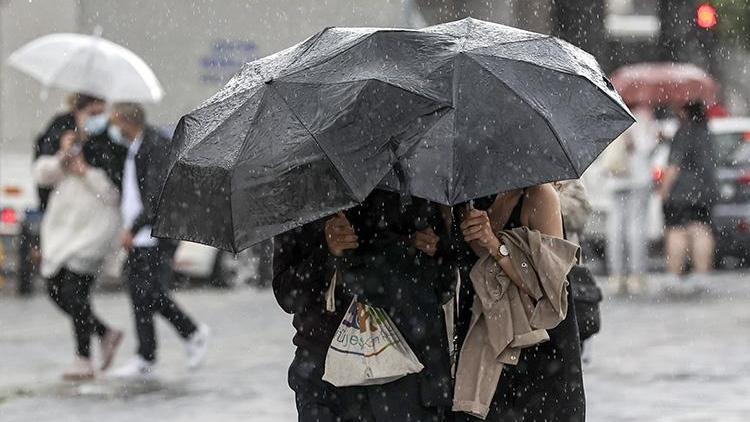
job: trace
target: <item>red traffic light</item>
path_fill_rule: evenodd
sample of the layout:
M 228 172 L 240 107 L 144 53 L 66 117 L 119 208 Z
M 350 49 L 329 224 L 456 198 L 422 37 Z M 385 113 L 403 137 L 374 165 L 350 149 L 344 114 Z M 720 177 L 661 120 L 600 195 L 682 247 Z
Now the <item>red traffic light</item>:
M 716 26 L 718 22 L 717 15 L 717 11 L 715 7 L 708 3 L 705 3 L 700 5 L 697 9 L 696 16 L 696 22 L 699 27 L 703 29 L 711 29 Z

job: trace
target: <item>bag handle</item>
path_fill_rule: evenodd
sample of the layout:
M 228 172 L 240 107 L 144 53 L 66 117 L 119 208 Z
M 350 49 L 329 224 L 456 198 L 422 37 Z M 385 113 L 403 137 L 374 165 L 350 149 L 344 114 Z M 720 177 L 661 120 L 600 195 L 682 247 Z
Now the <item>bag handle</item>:
M 331 280 L 327 289 L 325 293 L 325 302 L 326 306 L 325 307 L 327 312 L 333 313 L 336 311 L 335 300 L 335 289 L 338 277 L 340 272 L 337 267 L 332 276 Z

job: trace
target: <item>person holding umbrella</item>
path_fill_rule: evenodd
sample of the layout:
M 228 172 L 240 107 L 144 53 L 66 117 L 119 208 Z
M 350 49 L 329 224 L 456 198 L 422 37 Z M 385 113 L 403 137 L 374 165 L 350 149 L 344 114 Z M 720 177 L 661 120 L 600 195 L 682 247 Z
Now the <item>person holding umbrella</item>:
M 554 188 L 549 183 L 529 188 L 513 190 L 476 201 L 476 209 L 471 206 L 454 208 L 463 211 L 456 218 L 460 223 L 460 230 L 467 247 L 461 255 L 459 305 L 457 320 L 457 343 L 460 349 L 454 410 L 461 410 L 455 414 L 455 421 L 485 420 L 490 421 L 585 421 L 585 401 L 581 366 L 580 345 L 573 301 L 568 299 L 567 313 L 560 324 L 548 331 L 549 340 L 521 350 L 517 364 L 504 366 L 492 398 L 482 418 L 477 403 L 459 400 L 464 399 L 462 379 L 463 364 L 469 357 L 460 356 L 467 352 L 467 338 L 476 316 L 478 297 L 472 282 L 474 275 L 472 269 L 478 262 L 477 257 L 491 257 L 499 268 L 515 285 L 523 286 L 522 269 L 533 264 L 529 261 L 515 262 L 498 232 L 522 227 L 555 238 L 563 238 L 563 230 L 560 201 Z M 543 273 L 547 269 L 537 268 L 534 271 Z M 557 274 L 564 279 L 566 274 Z M 501 296 L 508 295 L 507 289 Z M 467 390 L 474 391 L 473 385 Z
M 206 354 L 209 330 L 205 324 L 198 325 L 178 307 L 168 294 L 162 275 L 161 269 L 165 259 L 161 243 L 158 239 L 151 236 L 151 227 L 155 205 L 159 194 L 159 189 L 164 178 L 164 161 L 167 151 L 167 140 L 153 128 L 147 126 L 145 112 L 141 105 L 130 103 L 118 103 L 113 106 L 111 122 L 113 135 L 128 146 L 128 154 L 124 166 L 121 208 L 124 230 L 121 236 L 121 246 L 129 253 L 127 261 L 127 281 L 134 312 L 135 325 L 138 338 L 137 354 L 130 362 L 114 371 L 113 376 L 124 378 L 152 376 L 155 368 L 156 356 L 156 338 L 153 315 L 158 312 L 170 322 L 184 340 L 189 368 L 193 369 L 201 365 Z
M 289 370 L 289 385 L 295 392 L 299 421 L 443 421 L 450 406 L 450 363 L 445 325 L 441 305 L 450 299 L 454 275 L 447 251 L 446 227 L 439 209 L 415 198 L 412 205 L 403 205 L 398 194 L 376 190 L 358 207 L 275 237 L 273 290 L 281 307 L 294 316 L 296 354 Z M 383 308 L 393 320 L 425 368 L 420 372 L 383 385 L 344 387 L 335 387 L 322 380 L 326 352 L 354 294 L 361 301 Z M 326 308 L 326 290 L 335 288 L 335 311 Z M 342 273 L 335 285 L 330 284 L 336 268 Z M 427 227 L 416 231 L 415 221 L 421 221 Z
M 445 364 L 436 356 L 428 361 L 424 357 L 447 350 L 440 345 L 420 341 L 428 326 L 433 339 L 446 338 L 444 330 L 434 331 L 441 289 L 418 289 L 419 285 L 439 282 L 436 277 L 414 269 L 415 261 L 430 268 L 428 258 L 411 259 L 402 238 L 426 229 L 413 216 L 421 213 L 400 207 L 398 200 L 372 200 L 380 188 L 451 207 L 496 192 L 506 192 L 551 181 L 577 178 L 613 140 L 635 121 L 593 56 L 557 38 L 469 18 L 418 30 L 328 28 L 290 48 L 248 64 L 219 91 L 181 119 L 174 136 L 172 157 L 153 229 L 158 236 L 197 241 L 236 252 L 275 235 L 274 290 L 281 307 L 295 316 L 297 354 L 289 375 L 303 420 L 409 420 L 402 412 L 413 412 L 412 420 L 439 418 L 451 391 L 444 391 Z M 331 286 L 337 298 L 358 296 L 389 314 L 427 370 L 380 387 L 334 388 L 322 382 L 320 360 L 342 316 L 340 298 L 335 311 L 326 313 L 324 292 Z M 436 253 L 436 275 L 454 277 L 451 266 Z M 400 397 L 378 407 L 372 392 Z M 330 286 L 336 261 L 342 273 L 341 285 Z M 326 224 L 326 217 L 362 204 L 362 213 L 348 211 Z M 571 335 L 560 336 L 579 345 L 574 316 Z M 415 382 L 422 391 L 420 402 L 410 398 Z M 441 239 L 452 233 L 440 234 L 440 223 L 428 225 Z M 437 247 L 448 245 L 449 258 L 455 242 L 439 240 Z M 549 203 L 531 200 L 529 212 Z M 331 258 L 352 248 L 354 257 Z M 533 366 L 538 369 L 550 358 L 543 356 Z M 575 357 L 565 369 L 575 369 Z

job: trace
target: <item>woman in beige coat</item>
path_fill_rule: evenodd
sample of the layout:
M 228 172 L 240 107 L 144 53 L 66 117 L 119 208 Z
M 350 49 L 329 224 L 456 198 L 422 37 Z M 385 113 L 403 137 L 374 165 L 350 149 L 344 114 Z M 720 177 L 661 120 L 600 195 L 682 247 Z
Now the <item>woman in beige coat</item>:
M 517 365 L 508 365 L 504 368 L 485 421 L 585 421 L 585 400 L 581 373 L 580 348 L 573 301 L 568 299 L 569 305 L 565 319 L 555 328 L 549 331 L 550 340 L 523 350 Z M 457 321 L 457 345 L 461 345 L 466 336 L 472 314 L 471 310 L 475 294 L 469 278 L 469 273 L 478 257 L 491 254 L 513 283 L 521 283 L 521 278 L 509 258 L 507 248 L 502 244 L 498 235 L 500 231 L 523 227 L 540 232 L 545 235 L 562 238 L 563 234 L 560 202 L 557 193 L 551 185 L 546 184 L 530 188 L 508 192 L 477 200 L 475 204 L 476 209 L 466 208 L 459 217 L 461 234 L 467 246 L 461 254 L 461 280 Z M 473 421 L 481 418 L 461 412 L 456 414 L 456 421 Z

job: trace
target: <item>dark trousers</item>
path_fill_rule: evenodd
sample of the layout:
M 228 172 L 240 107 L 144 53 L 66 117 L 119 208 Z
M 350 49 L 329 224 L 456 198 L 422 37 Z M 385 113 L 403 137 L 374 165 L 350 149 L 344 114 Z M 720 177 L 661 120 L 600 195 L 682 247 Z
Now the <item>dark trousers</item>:
M 34 278 L 38 273 L 38 261 L 35 257 L 35 251 L 39 250 L 40 241 L 39 236 L 39 229 L 41 217 L 41 213 L 37 212 L 27 212 L 24 220 L 21 224 L 21 232 L 19 237 L 18 254 L 18 294 L 22 296 L 27 296 L 33 293 L 33 284 Z
M 73 325 L 77 346 L 77 354 L 82 357 L 90 358 L 90 338 L 94 333 L 101 337 L 105 335 L 108 329 L 106 325 L 100 321 L 92 311 L 90 299 L 90 291 L 95 279 L 93 275 L 81 275 L 62 268 L 57 275 L 47 280 L 48 294 L 63 312 L 70 316 Z
M 158 312 L 172 324 L 181 337 L 187 338 L 196 331 L 196 327 L 192 320 L 185 314 L 169 296 L 163 275 L 162 266 L 165 258 L 159 247 L 150 247 L 148 248 L 135 248 L 130 252 L 127 262 L 127 274 L 128 286 L 134 311 L 135 323 L 139 343 L 137 353 L 146 360 L 154 361 L 156 357 L 156 340 L 153 316 Z

